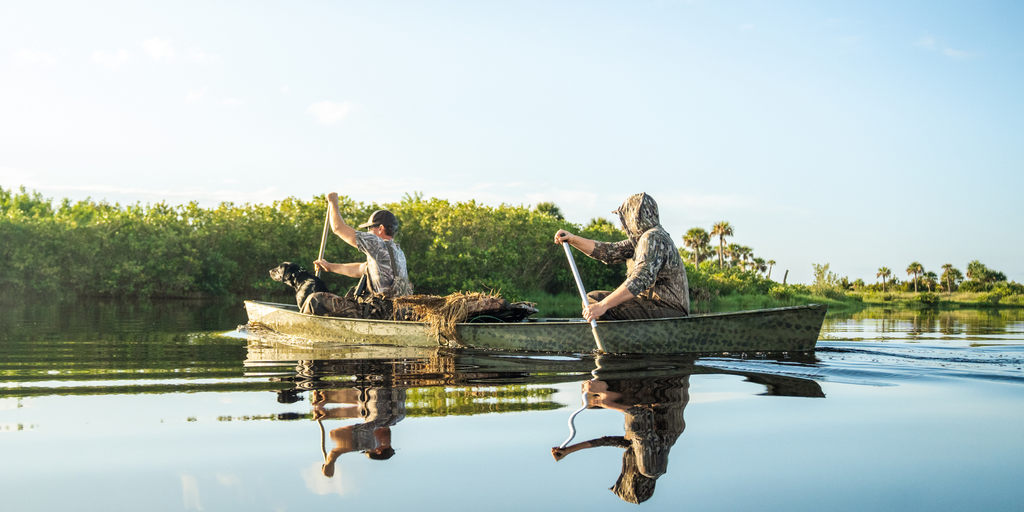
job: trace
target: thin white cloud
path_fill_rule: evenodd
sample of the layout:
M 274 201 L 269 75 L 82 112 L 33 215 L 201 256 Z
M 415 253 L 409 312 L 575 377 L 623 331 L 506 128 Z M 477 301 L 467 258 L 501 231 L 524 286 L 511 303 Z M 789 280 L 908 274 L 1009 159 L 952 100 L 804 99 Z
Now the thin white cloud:
M 312 113 L 320 123 L 327 124 L 333 124 L 341 121 L 353 111 L 355 107 L 354 103 L 348 102 L 337 103 L 330 101 L 323 101 L 318 103 L 313 104 L 308 107 L 307 112 Z
M 157 60 L 171 60 L 176 56 L 176 52 L 172 46 L 170 40 L 155 37 L 143 41 L 142 45 L 146 52 L 153 58 Z
M 741 31 L 747 31 L 755 29 L 755 25 L 751 23 L 740 24 L 739 29 Z
M 941 50 L 942 54 L 953 59 L 960 60 L 976 57 L 974 53 L 954 49 L 944 45 Z M 930 50 L 938 50 L 941 45 L 937 39 L 928 35 L 920 38 L 913 43 L 916 46 Z
M 657 200 L 660 205 L 703 210 L 728 210 L 743 209 L 752 205 L 757 199 L 738 195 L 717 195 L 713 194 L 705 195 L 695 195 L 673 194 L 661 194 L 662 197 Z
M 916 40 L 913 44 L 916 46 L 924 48 L 933 48 L 936 43 L 935 39 L 932 37 L 923 37 Z
M 221 485 L 226 486 L 241 485 L 242 481 L 240 477 L 236 475 L 232 474 L 226 474 L 216 473 L 216 479 Z
M 207 53 L 204 50 L 196 48 L 191 48 L 184 59 L 185 62 L 203 64 L 209 64 L 219 62 L 221 56 Z
M 132 53 L 124 49 L 120 49 L 115 53 L 109 54 L 99 51 L 94 52 L 93 57 L 94 62 L 110 69 L 117 69 L 129 61 Z
M 241 106 L 247 103 L 249 99 L 243 98 L 238 98 L 232 97 L 234 98 L 229 98 L 225 99 L 220 103 L 223 105 L 233 107 L 237 106 Z
M 185 475 L 181 475 L 183 500 L 184 508 L 187 510 L 193 509 L 198 510 L 203 510 L 203 507 L 201 503 L 197 479 L 191 475 Z
M 973 57 L 973 54 L 969 52 L 961 51 L 947 47 L 943 49 L 942 53 L 947 56 L 958 60 Z
M 318 495 L 322 495 L 336 494 L 343 497 L 346 493 L 346 483 L 349 479 L 344 474 L 345 468 L 340 464 L 336 464 L 335 473 L 333 477 L 326 477 L 322 475 L 321 464 L 315 463 L 300 472 L 308 490 Z
M 287 95 L 291 93 L 291 90 L 289 86 L 286 85 L 281 87 L 281 93 Z
M 40 65 L 46 67 L 50 66 L 56 63 L 56 58 L 49 54 L 41 51 L 26 49 L 21 49 L 13 54 L 13 59 L 15 63 L 24 64 Z
M 190 88 L 187 96 L 186 97 L 186 102 L 191 102 L 196 101 L 202 98 L 210 88 L 206 86 L 198 88 Z
M 212 190 L 205 187 L 193 187 L 181 190 L 152 189 L 103 185 L 53 186 L 48 181 L 35 180 L 35 174 L 17 169 L 0 167 L 0 186 L 15 190 L 21 185 L 30 191 L 38 191 L 46 197 L 62 198 L 69 195 L 73 198 L 88 196 L 96 200 L 107 200 L 112 203 L 133 204 L 138 201 L 145 202 L 158 202 L 165 201 L 171 204 L 184 204 L 194 200 L 204 204 L 218 204 L 222 202 L 268 204 L 283 198 L 287 195 L 276 187 L 268 187 L 261 190 L 250 191 L 235 189 L 224 189 Z
M 529 193 L 525 194 L 531 205 L 535 205 L 541 202 L 552 202 L 559 206 L 564 212 L 566 208 L 573 210 L 586 210 L 595 208 L 599 196 L 595 193 L 583 191 L 563 191 L 551 193 Z M 614 209 L 614 206 L 607 209 L 610 210 Z

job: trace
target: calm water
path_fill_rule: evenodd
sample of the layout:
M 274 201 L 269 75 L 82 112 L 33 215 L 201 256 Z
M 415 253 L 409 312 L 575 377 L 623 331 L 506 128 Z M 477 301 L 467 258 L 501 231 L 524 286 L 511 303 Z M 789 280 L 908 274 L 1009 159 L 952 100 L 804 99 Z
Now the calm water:
M 93 302 L 66 307 L 8 306 L 0 310 L 0 505 L 3 510 L 616 510 L 1022 510 L 1024 502 L 1024 310 L 962 311 L 890 311 L 878 309 L 829 316 L 815 355 L 799 358 L 693 358 L 551 357 L 440 350 L 377 350 L 340 347 L 314 351 L 292 349 L 234 331 L 246 319 L 240 304 L 169 302 L 141 305 Z M 557 462 L 551 452 L 571 435 L 567 421 L 580 407 L 584 387 L 593 405 L 574 416 L 576 450 Z

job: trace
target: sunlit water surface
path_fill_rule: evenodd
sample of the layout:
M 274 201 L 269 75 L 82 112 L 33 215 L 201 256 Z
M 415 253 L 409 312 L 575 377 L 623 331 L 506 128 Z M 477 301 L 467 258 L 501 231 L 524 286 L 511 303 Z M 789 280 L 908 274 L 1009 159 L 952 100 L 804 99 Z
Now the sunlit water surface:
M 240 304 L 173 302 L 138 304 L 92 302 L 70 306 L 8 305 L 0 310 L 0 492 L 2 510 L 616 510 L 1022 510 L 1024 502 L 1024 310 L 875 310 L 829 315 L 815 354 L 805 357 L 632 358 L 584 355 L 559 357 L 425 349 L 377 350 L 337 347 L 317 351 L 293 349 L 234 331 L 246 318 Z M 565 444 L 571 452 L 556 462 L 552 449 Z M 584 387 L 592 408 L 579 411 Z M 576 411 L 571 443 L 568 419 Z

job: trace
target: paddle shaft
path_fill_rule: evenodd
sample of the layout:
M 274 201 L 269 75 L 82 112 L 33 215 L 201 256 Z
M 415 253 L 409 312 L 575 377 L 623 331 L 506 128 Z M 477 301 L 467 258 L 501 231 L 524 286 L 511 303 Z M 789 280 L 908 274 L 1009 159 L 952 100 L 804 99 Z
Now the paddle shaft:
M 576 284 L 582 300 L 583 307 L 586 308 L 589 304 L 588 298 L 578 270 L 573 257 L 569 243 L 563 241 L 562 244 L 572 271 Z M 590 323 L 596 344 L 599 351 L 604 352 L 603 346 L 596 328 L 596 321 L 591 319 Z
M 329 230 L 330 224 L 330 204 L 328 203 L 321 243 L 318 256 L 318 260 L 322 260 L 324 256 L 326 242 Z M 321 270 L 318 266 L 315 272 L 316 277 L 320 277 Z

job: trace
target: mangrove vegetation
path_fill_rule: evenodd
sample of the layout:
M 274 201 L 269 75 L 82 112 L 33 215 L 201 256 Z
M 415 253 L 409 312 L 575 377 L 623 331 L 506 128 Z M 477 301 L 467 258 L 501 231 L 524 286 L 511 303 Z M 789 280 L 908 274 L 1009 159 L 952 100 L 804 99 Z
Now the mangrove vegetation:
M 224 203 L 207 209 L 194 202 L 176 206 L 164 203 L 123 205 L 91 200 L 55 202 L 23 187 L 18 190 L 0 189 L 0 300 L 17 300 L 26 295 L 70 297 L 145 297 L 196 298 L 232 295 L 255 299 L 289 295 L 287 288 L 269 278 L 268 270 L 287 260 L 309 267 L 317 255 L 324 219 L 325 201 L 321 196 L 306 200 L 288 198 L 268 205 Z M 486 206 L 473 201 L 455 202 L 409 193 L 395 203 L 361 203 L 343 196 L 340 201 L 342 215 L 352 226 L 361 223 L 376 209 L 389 208 L 401 221 L 396 239 L 409 257 L 408 268 L 417 293 L 444 295 L 457 291 L 495 291 L 510 299 L 565 305 L 567 314 L 578 314 L 578 295 L 562 249 L 550 241 L 553 233 L 562 228 L 599 241 L 619 241 L 627 236 L 609 220 L 597 217 L 582 225 L 566 220 L 557 205 L 542 202 L 533 208 L 512 205 Z M 837 276 L 827 264 L 814 265 L 814 281 L 809 284 L 789 284 L 772 273 L 777 261 L 756 256 L 752 248 L 731 242 L 737 229 L 725 220 L 707 230 L 696 226 L 676 240 L 688 274 L 694 311 L 771 307 L 815 302 L 841 306 L 869 303 L 1024 305 L 1024 287 L 978 261 L 971 261 L 962 272 L 950 263 L 933 272 L 914 261 L 906 267 L 906 281 L 886 266 L 879 268 L 875 284 Z M 589 290 L 612 290 L 624 280 L 625 266 L 608 266 L 586 257 L 576 258 Z M 332 236 L 324 257 L 333 262 L 362 261 L 363 256 Z M 324 276 L 331 289 L 343 294 L 356 280 L 333 274 Z

